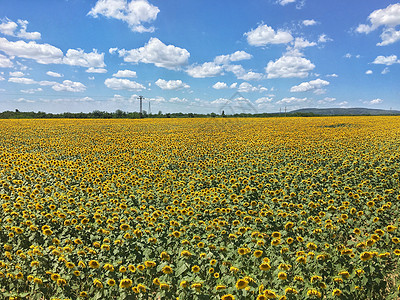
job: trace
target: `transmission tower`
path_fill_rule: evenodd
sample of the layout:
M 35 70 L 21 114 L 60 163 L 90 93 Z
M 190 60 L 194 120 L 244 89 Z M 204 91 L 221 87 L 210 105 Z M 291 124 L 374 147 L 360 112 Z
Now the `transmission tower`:
M 140 102 L 140 107 L 139 118 L 142 118 L 142 102 L 144 98 L 143 96 L 139 96 L 138 98 Z

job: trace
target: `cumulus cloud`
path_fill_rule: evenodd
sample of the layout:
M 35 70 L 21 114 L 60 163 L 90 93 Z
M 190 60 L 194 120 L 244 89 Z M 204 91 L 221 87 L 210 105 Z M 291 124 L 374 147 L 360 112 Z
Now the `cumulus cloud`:
M 336 75 L 338 74 L 333 73 L 331 74 L 325 75 L 328 77 L 335 77 L 335 78 L 340 76 Z
M 93 49 L 93 52 L 87 53 L 86 53 L 81 49 L 69 49 L 63 59 L 63 63 L 68 65 L 86 67 L 101 68 L 105 66 L 104 59 L 104 53 L 97 53 L 97 49 Z
M 86 90 L 86 86 L 83 84 L 79 82 L 75 82 L 68 80 L 64 80 L 63 83 L 57 83 L 52 86 L 52 90 L 53 89 L 56 91 L 61 91 L 78 92 L 82 92 Z
M 302 24 L 305 26 L 312 26 L 317 24 L 317 22 L 315 20 L 311 19 L 305 19 L 307 20 L 303 20 Z
M 400 61 L 397 57 L 396 55 L 392 55 L 388 56 L 377 56 L 373 62 L 371 63 L 376 64 L 383 64 L 388 66 L 396 63 L 400 63 Z
M 239 85 L 238 90 L 240 92 L 263 92 L 268 90 L 268 89 L 260 85 L 256 87 L 247 82 L 244 82 Z
M 306 101 L 307 99 L 306 97 L 304 98 L 288 97 L 286 97 L 276 102 L 278 104 L 286 104 L 301 103 Z
M 118 90 L 136 90 L 138 91 L 147 89 L 141 84 L 127 79 L 113 78 L 107 78 L 104 83 L 107 87 L 111 89 Z
M 269 61 L 266 68 L 267 76 L 268 79 L 275 78 L 287 78 L 294 77 L 303 78 L 308 76 L 310 71 L 314 69 L 315 65 L 309 60 L 300 56 L 284 55 L 276 61 Z
M 244 51 L 237 51 L 231 54 L 217 56 L 214 60 L 215 63 L 220 64 L 227 64 L 231 62 L 236 61 L 247 60 L 252 58 L 252 55 Z
M 260 24 L 257 28 L 250 31 L 244 34 L 247 38 L 248 44 L 254 46 L 265 46 L 268 44 L 285 44 L 291 42 L 293 39 L 292 35 L 288 31 L 280 30 L 275 31 L 272 27 L 268 26 L 269 25 Z
M 34 80 L 30 78 L 20 77 L 12 77 L 7 80 L 10 82 L 21 84 L 36 84 L 38 83 Z
M 260 97 L 262 98 L 259 98 L 254 102 L 258 104 L 268 103 L 272 102 L 273 98 L 271 97 Z
M 219 82 L 215 83 L 212 87 L 215 89 L 224 89 L 228 88 L 227 84 L 224 82 Z
M 13 64 L 11 60 L 7 57 L 1 54 L 0 55 L 0 68 L 9 68 L 13 66 Z
M 310 42 L 307 40 L 306 39 L 297 37 L 294 41 L 293 46 L 294 48 L 299 49 L 305 48 L 308 47 L 316 46 L 318 44 L 314 42 Z
M 107 73 L 107 69 L 103 68 L 97 68 L 91 67 L 87 69 L 86 72 L 89 73 Z
M 51 71 L 49 71 L 45 73 L 49 76 L 58 78 L 63 77 L 63 75 L 59 73 Z
M 356 28 L 356 32 L 361 33 L 367 34 L 381 27 L 384 27 L 380 36 L 382 41 L 379 43 L 377 43 L 377 46 L 385 46 L 396 42 L 400 40 L 400 31 L 396 30 L 396 26 L 400 25 L 400 3 L 395 3 L 397 4 L 392 4 L 383 9 L 379 9 L 374 11 L 368 16 L 368 20 L 370 24 L 361 24 Z
M 312 90 L 317 91 L 323 87 L 324 86 L 326 86 L 330 84 L 329 82 L 321 79 L 318 79 L 307 82 L 303 82 L 300 84 L 296 86 L 291 87 L 290 92 L 305 92 L 310 91 Z
M 185 98 L 173 97 L 174 98 L 170 98 L 169 102 L 174 103 L 182 103 L 187 102 L 189 101 Z
M 336 98 L 332 97 L 325 97 L 324 99 L 320 100 L 317 101 L 318 104 L 325 104 L 330 103 L 336 101 Z
M 154 32 L 154 27 L 145 27 L 142 23 L 149 23 L 155 20 L 160 10 L 155 6 L 151 4 L 146 0 L 134 0 L 130 1 L 124 0 L 98 0 L 95 5 L 88 14 L 96 18 L 100 15 L 104 16 L 108 18 L 113 18 L 127 23 L 133 32 Z
M 52 64 L 50 63 L 58 64 L 62 63 L 63 53 L 60 49 L 51 45 L 47 44 L 39 44 L 33 41 L 27 42 L 20 40 L 15 42 L 11 42 L 4 38 L 0 38 L 0 50 L 10 56 L 15 56 L 23 58 L 32 59 L 41 64 Z
M 16 72 L 9 72 L 9 75 L 12 77 L 23 77 L 24 75 L 24 73 L 19 71 L 14 71 Z
M 212 101 L 211 100 L 211 104 L 228 104 L 232 102 L 228 99 L 224 98 L 219 98 L 217 99 L 216 99 Z
M 37 88 L 35 89 L 31 89 L 21 90 L 22 93 L 30 94 L 34 94 L 34 93 L 43 91 L 43 89 L 41 88 Z
M 4 34 L 5 35 L 13 36 L 25 39 L 36 40 L 41 38 L 41 34 L 38 32 L 27 32 L 27 25 L 30 23 L 26 20 L 17 20 L 18 24 L 8 19 L 4 19 L 0 24 L 0 33 Z M 19 26 L 19 31 L 18 29 Z
M 369 104 L 376 105 L 374 104 L 379 104 L 383 102 L 383 100 L 379 98 L 375 99 L 374 99 L 370 101 L 369 100 Z
M 368 70 L 364 73 L 368 75 L 374 74 L 373 73 L 373 71 L 372 70 Z
M 137 73 L 135 71 L 129 70 L 117 70 L 119 71 L 111 76 L 116 77 L 123 77 L 132 78 L 137 77 Z
M 249 71 L 237 76 L 238 79 L 247 80 L 260 80 L 264 78 L 264 74 L 251 71 Z
M 189 67 L 186 71 L 191 77 L 198 78 L 214 77 L 223 73 L 224 68 L 221 66 L 213 62 L 206 62 L 201 65 L 193 65 Z
M 89 53 L 85 53 L 82 49 L 69 49 L 64 57 L 62 50 L 49 44 L 39 44 L 33 41 L 27 42 L 20 40 L 15 42 L 11 42 L 4 38 L 0 38 L 0 50 L 10 56 L 15 56 L 23 58 L 32 59 L 41 64 L 64 64 L 85 67 L 104 67 L 104 53 L 97 53 L 96 49 Z
M 318 42 L 321 43 L 325 43 L 331 41 L 332 41 L 334 40 L 330 38 L 325 34 L 321 34 L 318 39 Z
M 165 90 L 177 90 L 185 88 L 190 88 L 190 86 L 180 80 L 171 80 L 167 81 L 162 79 L 159 79 L 154 83 L 162 89 Z
M 173 45 L 166 45 L 156 38 L 151 38 L 145 46 L 135 49 L 129 50 L 121 49 L 123 50 L 118 50 L 119 56 L 123 58 L 125 62 L 136 63 L 142 62 L 143 63 L 150 63 L 156 65 L 157 67 L 161 67 L 169 69 L 177 69 L 183 65 L 187 64 L 190 53 L 185 49 L 177 47 Z

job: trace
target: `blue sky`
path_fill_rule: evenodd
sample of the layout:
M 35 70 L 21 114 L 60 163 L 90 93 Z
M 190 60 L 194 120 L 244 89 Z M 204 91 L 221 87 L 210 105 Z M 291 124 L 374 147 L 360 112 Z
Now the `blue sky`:
M 300 0 L 253 0 L 249 1 L 169 0 L 0 0 L 0 111 L 8 110 L 58 112 L 89 112 L 95 110 L 114 111 L 118 109 L 129 111 L 139 111 L 138 95 L 144 95 L 146 111 L 150 102 L 151 112 L 179 112 L 220 113 L 222 108 L 228 112 L 274 112 L 309 107 L 363 107 L 400 110 L 400 3 L 395 1 L 358 0 L 350 1 Z

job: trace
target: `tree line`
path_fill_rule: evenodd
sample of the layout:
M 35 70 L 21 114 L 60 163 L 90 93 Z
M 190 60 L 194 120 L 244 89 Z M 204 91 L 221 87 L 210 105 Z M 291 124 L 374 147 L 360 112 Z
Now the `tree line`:
M 48 113 L 40 111 L 36 112 L 22 112 L 18 110 L 0 112 L 0 119 L 40 119 L 63 118 L 86 119 L 130 119 L 153 118 L 213 118 L 236 117 L 277 117 L 292 116 L 290 117 L 298 116 L 305 117 L 320 116 L 313 113 L 296 113 L 292 114 L 270 113 L 238 113 L 227 115 L 222 110 L 221 114 L 211 113 L 206 114 L 196 113 L 184 113 L 180 112 L 172 113 L 163 113 L 160 111 L 156 114 L 150 114 L 145 111 L 142 114 L 138 112 L 127 112 L 120 110 L 116 110 L 115 112 L 111 112 L 96 110 L 86 113 L 82 112 L 76 113 L 67 112 L 59 113 Z

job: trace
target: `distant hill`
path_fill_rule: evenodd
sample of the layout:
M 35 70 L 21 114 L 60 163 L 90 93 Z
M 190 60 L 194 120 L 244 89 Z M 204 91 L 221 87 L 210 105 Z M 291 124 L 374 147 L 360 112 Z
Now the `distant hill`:
M 400 111 L 396 110 L 368 109 L 370 108 L 320 108 L 322 109 L 316 108 L 304 108 L 289 112 L 288 114 L 299 114 L 310 113 L 318 115 L 374 115 L 372 116 L 379 115 L 400 115 Z

